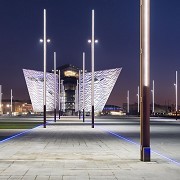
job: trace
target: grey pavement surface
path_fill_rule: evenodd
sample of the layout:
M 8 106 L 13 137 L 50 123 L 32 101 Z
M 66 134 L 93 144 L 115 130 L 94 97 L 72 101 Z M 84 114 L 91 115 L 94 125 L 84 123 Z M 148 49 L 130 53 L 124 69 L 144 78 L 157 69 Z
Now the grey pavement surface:
M 178 121 L 162 119 L 151 119 L 151 150 L 160 152 L 158 153 L 152 152 L 151 162 L 142 162 L 139 160 L 140 156 L 139 141 L 139 120 L 131 118 L 121 119 L 114 119 L 104 118 L 96 119 L 97 124 L 93 130 L 90 124 L 89 125 L 90 119 L 86 120 L 87 123 L 82 123 L 80 119 L 69 117 L 64 117 L 55 123 L 52 122 L 48 124 L 46 130 L 42 127 L 35 128 L 28 132 L 5 142 L 0 142 L 0 179 L 14 179 L 47 180 L 58 179 L 67 180 L 76 179 L 80 180 L 103 179 L 103 180 L 110 179 L 128 180 L 129 179 L 152 179 L 156 180 L 163 179 L 180 180 L 180 122 Z M 171 159 L 175 160 L 177 162 L 173 162 Z

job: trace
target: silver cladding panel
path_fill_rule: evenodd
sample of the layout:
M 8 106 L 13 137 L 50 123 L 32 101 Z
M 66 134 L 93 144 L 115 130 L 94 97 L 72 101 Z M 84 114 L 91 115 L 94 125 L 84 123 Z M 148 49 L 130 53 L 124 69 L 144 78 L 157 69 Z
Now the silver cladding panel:
M 43 72 L 39 71 L 23 69 L 23 71 L 25 79 L 30 97 L 32 103 L 33 109 L 36 112 L 43 112 L 43 80 L 44 82 Z M 47 73 L 46 75 L 47 79 L 46 86 L 46 107 L 47 111 L 53 111 L 54 107 L 54 74 L 52 73 Z M 58 87 L 56 84 L 56 104 L 58 108 Z M 58 85 L 58 75 L 56 81 Z
M 94 111 L 97 112 L 101 112 L 103 109 L 106 103 L 115 84 L 119 76 L 122 69 L 123 68 L 118 68 L 114 69 L 100 71 L 96 71 L 94 75 L 95 79 L 94 80 Z M 87 112 L 91 112 L 91 81 L 92 75 L 91 77 L 91 72 L 87 72 L 89 73 L 85 73 L 85 111 Z M 83 93 L 83 78 L 81 74 L 80 85 L 80 108 L 82 112 L 83 106 Z

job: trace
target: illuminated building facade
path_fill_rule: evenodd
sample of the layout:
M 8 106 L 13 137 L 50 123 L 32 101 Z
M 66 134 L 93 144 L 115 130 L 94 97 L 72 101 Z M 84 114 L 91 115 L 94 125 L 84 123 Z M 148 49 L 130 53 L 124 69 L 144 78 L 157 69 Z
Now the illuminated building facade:
M 31 114 L 33 110 L 32 105 L 29 101 L 18 100 L 14 100 L 13 98 L 12 103 L 12 113 L 13 111 L 12 115 L 22 115 Z M 9 99 L 5 99 L 3 100 L 2 101 L 2 114 L 10 114 L 11 112 L 11 100 Z
M 82 112 L 82 98 L 83 100 L 82 91 L 82 84 L 83 79 L 81 74 L 80 77 L 80 81 L 79 85 L 80 89 L 79 90 L 77 85 L 79 78 L 79 69 L 72 65 L 65 65 L 56 69 L 60 70 L 61 84 L 61 92 L 60 94 L 61 104 L 60 108 L 64 115 L 74 115 L 80 109 Z M 100 71 L 95 71 L 95 83 L 94 85 L 95 89 L 95 112 L 100 112 L 103 108 L 108 99 L 109 96 L 121 71 L 121 68 L 117 68 L 115 69 L 106 70 Z M 23 74 L 24 72 L 25 79 L 34 111 L 37 112 L 43 112 L 43 72 L 31 70 L 23 69 Z M 54 107 L 54 74 L 49 72 L 47 75 L 47 99 L 46 97 L 47 103 L 47 111 L 53 111 Z M 85 111 L 90 113 L 91 109 L 91 72 L 85 72 Z M 57 74 L 56 96 L 57 97 L 56 101 L 56 105 L 58 108 L 58 101 L 59 97 L 58 90 L 58 74 Z

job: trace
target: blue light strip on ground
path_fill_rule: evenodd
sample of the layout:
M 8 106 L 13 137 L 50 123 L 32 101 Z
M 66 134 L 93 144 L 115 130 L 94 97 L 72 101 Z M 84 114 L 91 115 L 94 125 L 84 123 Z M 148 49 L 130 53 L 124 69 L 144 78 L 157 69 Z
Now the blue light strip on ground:
M 104 128 L 100 127 L 99 126 L 98 124 L 98 128 L 96 125 L 95 127 L 105 131 L 112 135 L 113 135 L 128 142 L 137 146 L 140 147 L 140 144 L 133 141 L 129 139 L 115 133 Z M 166 155 L 163 155 L 160 153 L 156 151 L 152 150 L 150 151 L 152 152 L 157 155 L 158 155 L 163 158 L 175 164 L 180 166 L 180 162 L 177 161 L 165 156 Z
M 178 165 L 180 166 L 180 162 L 177 161 L 167 157 L 156 151 L 152 150 L 151 150 L 154 154 L 158 155 L 163 158 Z
M 16 137 L 20 136 L 29 132 L 33 130 L 33 129 L 40 128 L 38 127 L 43 126 L 41 125 L 43 124 L 39 125 L 31 129 L 29 129 L 20 133 L 18 133 L 9 137 L 2 140 L 0 142 L 1 143 L 8 141 Z

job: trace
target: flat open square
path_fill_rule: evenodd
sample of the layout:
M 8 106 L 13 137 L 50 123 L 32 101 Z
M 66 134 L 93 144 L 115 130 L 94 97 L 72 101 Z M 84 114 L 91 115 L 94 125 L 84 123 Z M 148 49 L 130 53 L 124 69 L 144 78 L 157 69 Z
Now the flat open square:
M 46 129 L 41 126 L 5 142 L 0 142 L 0 179 L 46 179 L 50 180 L 61 179 L 65 180 L 76 179 L 88 180 L 95 179 L 160 179 L 179 179 L 180 173 L 180 164 L 178 163 L 180 160 L 180 144 L 179 139 L 173 138 L 173 133 L 180 133 L 180 132 L 176 132 L 180 128 L 180 123 L 172 120 L 157 120 L 155 119 L 151 121 L 152 150 L 157 150 L 165 156 L 173 159 L 177 161 L 176 163 L 170 161 L 152 152 L 152 162 L 142 162 L 139 160 L 140 156 L 139 142 L 139 119 L 132 118 L 116 119 L 101 118 L 96 120 L 96 124 L 94 129 L 91 128 L 90 119 L 86 120 L 86 123 L 81 122 L 79 119 L 70 117 L 63 117 L 55 123 L 50 121 Z

